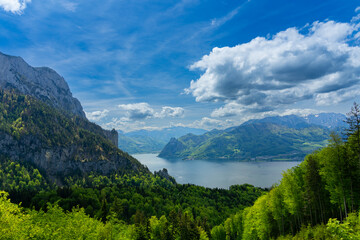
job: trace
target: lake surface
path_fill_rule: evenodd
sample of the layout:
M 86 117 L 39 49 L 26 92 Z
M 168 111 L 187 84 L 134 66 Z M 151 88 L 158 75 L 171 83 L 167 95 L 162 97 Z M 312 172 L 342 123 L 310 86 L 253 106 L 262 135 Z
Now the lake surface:
M 248 183 L 260 187 L 269 187 L 278 182 L 282 177 L 282 172 L 299 164 L 300 162 L 296 161 L 278 162 L 243 162 L 224 160 L 189 160 L 173 159 L 169 160 L 157 157 L 157 154 L 134 154 L 132 155 L 145 165 L 153 172 L 166 168 L 171 176 L 175 178 L 177 182 L 182 184 L 189 183 L 202 186 L 214 188 L 227 188 L 232 185 Z

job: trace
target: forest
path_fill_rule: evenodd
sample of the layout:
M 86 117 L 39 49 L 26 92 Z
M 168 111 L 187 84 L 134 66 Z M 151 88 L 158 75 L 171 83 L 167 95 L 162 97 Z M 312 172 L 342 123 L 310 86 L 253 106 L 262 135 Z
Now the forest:
M 159 172 L 151 173 L 145 169 L 141 171 L 120 171 L 105 175 L 94 172 L 88 173 L 76 173 L 61 177 L 61 182 L 55 185 L 44 171 L 31 162 L 16 160 L 4 155 L 0 156 L 0 239 L 169 239 L 360 239 L 359 199 L 360 195 L 360 107 L 355 103 L 347 117 L 348 127 L 342 136 L 332 133 L 327 146 L 310 154 L 299 165 L 283 173 L 281 181 L 270 189 L 262 189 L 246 184 L 232 186 L 228 189 L 207 188 L 188 184 L 179 184 L 170 176 L 165 176 Z M 28 97 L 6 92 L 1 92 L 0 116 L 1 120 L 0 130 L 20 139 L 27 134 L 34 134 L 49 125 L 48 131 L 39 134 L 46 147 L 66 145 L 72 136 L 78 136 L 84 149 L 91 148 L 99 149 L 92 153 L 106 152 L 105 147 L 109 146 L 106 140 L 82 128 L 77 127 L 78 123 L 65 117 Z M 61 126 L 69 130 L 67 136 L 61 134 Z M 59 117 L 60 124 L 50 120 Z M 118 152 L 110 147 L 110 151 Z

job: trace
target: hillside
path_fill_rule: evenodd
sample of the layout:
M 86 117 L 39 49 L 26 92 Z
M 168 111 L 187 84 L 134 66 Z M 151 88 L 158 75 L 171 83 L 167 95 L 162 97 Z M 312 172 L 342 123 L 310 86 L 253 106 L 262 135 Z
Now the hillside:
M 331 130 L 340 128 L 342 121 L 338 120 L 332 120 L 335 124 L 329 127 L 320 125 L 320 123 L 327 124 L 330 122 L 321 120 L 314 124 L 313 121 L 308 121 L 303 118 L 292 115 L 283 117 L 271 117 L 258 120 L 251 120 L 239 126 L 223 130 L 216 130 L 200 135 L 194 135 L 190 134 L 183 136 L 178 139 L 173 138 L 170 141 L 159 154 L 160 157 L 169 158 L 200 159 L 219 159 L 223 158 L 230 159 L 235 159 L 243 161 L 255 160 L 259 161 L 268 160 L 302 160 L 304 156 L 318 148 L 325 146 Z M 345 115 L 336 115 L 337 119 L 345 118 Z
M 21 57 L 17 57 L 4 54 L 0 52 L 0 89 L 5 90 L 15 91 L 20 94 L 31 96 L 67 115 L 75 115 L 86 120 L 86 117 L 82 107 L 78 99 L 74 98 L 67 83 L 64 78 L 59 75 L 56 71 L 47 67 L 33 67 L 26 63 Z M 109 139 L 117 147 L 118 139 L 117 132 L 105 130 L 99 127 L 91 127 L 87 130 L 91 131 L 95 130 L 95 134 L 100 134 Z M 81 127 L 94 126 L 86 124 Z
M 20 95 L 12 91 L 8 91 L 0 90 L 0 117 L 1 121 L 0 128 L 0 154 L 9 157 L 14 160 L 30 162 L 38 168 L 46 173 L 49 178 L 59 181 L 66 176 L 74 174 L 83 174 L 93 172 L 97 172 L 103 174 L 109 174 L 116 171 L 133 171 L 138 172 L 143 171 L 147 171 L 138 161 L 120 150 L 102 135 L 101 128 L 81 117 L 74 116 L 70 117 L 63 114 L 57 110 L 38 100 L 26 95 Z
M 359 106 L 355 105 L 352 110 L 351 123 L 357 128 L 347 128 L 351 134 L 343 141 L 337 134 L 332 134 L 328 146 L 307 156 L 304 161 L 297 166 L 284 172 L 280 183 L 276 185 L 266 194 L 257 199 L 253 206 L 230 217 L 222 224 L 212 229 L 211 234 L 216 239 L 331 239 L 360 239 L 360 224 L 359 199 L 360 193 L 359 176 L 360 172 L 359 157 L 360 152 L 359 145 Z
M 172 137 L 179 137 L 189 133 L 198 134 L 202 134 L 206 132 L 205 130 L 201 129 L 182 127 L 170 127 L 168 128 L 164 128 L 160 130 L 141 130 L 133 131 L 125 133 L 119 132 L 119 145 L 118 143 L 119 148 L 123 150 L 132 154 L 139 153 L 156 153 L 161 151 L 167 143 Z

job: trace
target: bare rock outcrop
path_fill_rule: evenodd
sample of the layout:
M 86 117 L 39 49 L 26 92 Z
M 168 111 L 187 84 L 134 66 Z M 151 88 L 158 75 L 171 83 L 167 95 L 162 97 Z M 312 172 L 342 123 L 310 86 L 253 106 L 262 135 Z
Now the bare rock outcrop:
M 68 85 L 64 79 L 55 71 L 47 67 L 33 67 L 27 64 L 21 57 L 17 57 L 6 55 L 0 52 L 0 88 L 6 90 L 15 89 L 20 93 L 32 96 L 54 107 L 85 118 L 85 114 L 79 101 L 73 97 Z

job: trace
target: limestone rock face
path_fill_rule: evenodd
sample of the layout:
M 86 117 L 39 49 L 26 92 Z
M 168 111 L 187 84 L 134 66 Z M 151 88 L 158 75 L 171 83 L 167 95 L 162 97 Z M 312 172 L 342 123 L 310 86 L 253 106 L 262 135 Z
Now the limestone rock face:
M 51 69 L 46 67 L 32 67 L 25 62 L 21 57 L 16 57 L 7 55 L 0 52 L 0 89 L 9 90 L 16 89 L 19 93 L 32 96 L 55 108 L 74 114 L 83 118 L 86 118 L 84 111 L 78 99 L 73 97 L 68 85 L 64 79 L 58 73 Z M 116 131 L 110 131 L 102 129 L 102 133 L 100 133 L 110 140 L 115 146 L 118 146 L 118 135 Z
M 85 114 L 79 101 L 73 97 L 68 85 L 64 79 L 58 73 L 51 69 L 46 67 L 32 67 L 25 62 L 21 57 L 17 57 L 6 55 L 0 52 L 0 88 L 8 90 L 11 89 L 15 89 L 21 93 L 26 95 L 30 95 L 54 107 L 77 115 L 85 118 Z
M 43 171 L 44 171 L 49 178 L 58 185 L 63 185 L 60 176 L 70 176 L 74 174 L 95 173 L 106 175 L 118 170 L 127 171 L 138 171 L 144 168 L 138 161 L 129 156 L 122 156 L 119 154 L 113 154 L 108 156 L 108 159 L 102 159 L 97 156 L 94 156 L 85 152 L 81 152 L 81 147 L 75 145 L 65 146 L 46 147 L 40 139 L 36 136 L 28 135 L 18 140 L 6 133 L 0 131 L 0 153 L 4 156 L 6 156 L 13 160 L 18 161 L 30 162 Z M 81 159 L 76 159 L 76 156 L 81 156 Z
M 109 131 L 111 130 L 103 130 L 103 133 L 107 139 L 109 139 L 114 145 L 118 147 L 118 133 L 114 128 L 113 130 Z

